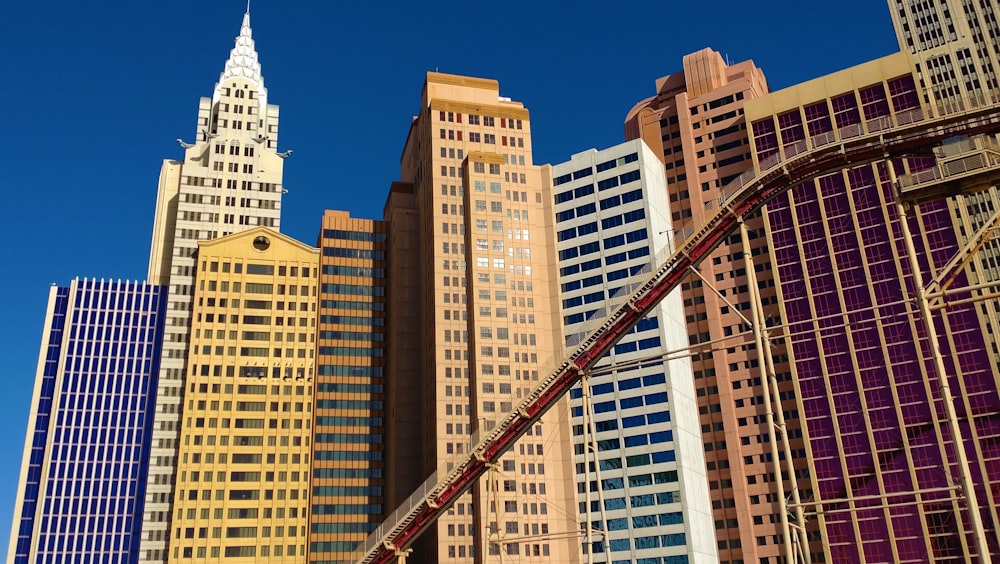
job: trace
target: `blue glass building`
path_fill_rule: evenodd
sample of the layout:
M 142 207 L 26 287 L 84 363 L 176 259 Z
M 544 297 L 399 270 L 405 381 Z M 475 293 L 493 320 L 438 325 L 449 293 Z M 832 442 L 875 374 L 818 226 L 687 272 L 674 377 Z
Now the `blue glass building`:
M 52 287 L 47 308 L 7 561 L 19 563 L 129 563 L 137 561 L 158 371 L 166 305 L 166 288 L 137 282 L 75 280 L 67 287 Z

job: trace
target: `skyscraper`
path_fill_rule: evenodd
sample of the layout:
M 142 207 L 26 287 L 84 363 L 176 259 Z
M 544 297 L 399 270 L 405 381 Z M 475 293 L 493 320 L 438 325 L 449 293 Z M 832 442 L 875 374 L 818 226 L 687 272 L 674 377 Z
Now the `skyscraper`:
M 808 502 L 815 503 L 826 561 L 865 562 L 974 562 L 984 548 L 997 555 L 997 484 L 1000 474 L 995 448 L 1000 397 L 998 393 L 994 308 L 962 296 L 932 317 L 944 360 L 944 375 L 934 366 L 927 328 L 914 298 L 996 209 L 995 189 L 973 195 L 896 208 L 895 176 L 920 172 L 932 163 L 916 158 L 853 166 L 800 185 L 769 203 L 766 213 L 782 313 L 814 482 Z M 996 27 L 992 4 L 889 2 L 904 52 L 841 71 L 747 103 L 757 168 L 769 168 L 802 151 L 839 139 L 880 132 L 892 123 L 909 124 L 941 112 L 983 103 L 976 99 L 994 86 L 995 41 L 983 41 L 980 26 Z M 996 280 L 995 250 L 986 245 L 971 268 L 959 276 L 954 288 Z M 916 275 L 908 262 L 903 225 L 899 210 L 908 210 L 908 225 L 920 262 Z M 962 488 L 964 470 L 970 477 L 985 535 L 980 545 L 969 507 L 973 493 Z M 953 389 L 957 426 L 949 426 L 942 379 Z M 958 456 L 953 428 L 962 432 L 968 470 Z
M 780 346 L 774 354 L 795 471 L 791 477 L 787 471 L 784 452 L 777 452 L 766 424 L 765 385 L 756 349 L 746 321 L 751 312 L 747 262 L 739 233 L 732 235 L 681 285 L 691 356 L 691 365 L 698 401 L 720 562 L 768 562 L 785 553 L 777 481 L 783 481 L 782 491 L 791 491 L 790 481 L 807 477 L 805 454 L 797 420 L 789 368 Z M 717 51 L 706 49 L 684 56 L 682 71 L 656 80 L 657 95 L 638 103 L 625 118 L 626 139 L 642 139 L 664 163 L 673 232 L 700 225 L 715 212 L 724 187 L 753 166 L 743 105 L 769 91 L 762 71 L 749 61 L 728 65 Z M 756 271 L 764 314 L 776 325 L 779 319 L 764 222 L 758 214 L 746 220 L 750 251 Z
M 718 562 L 699 418 L 689 359 L 686 354 L 687 334 L 679 290 L 636 326 L 595 369 L 586 385 L 571 390 L 577 495 L 581 519 L 591 531 L 582 543 L 589 562 L 646 561 L 669 564 Z M 617 295 L 628 295 L 634 288 L 628 283 L 649 270 L 659 254 L 670 252 L 672 225 L 662 161 L 639 139 L 604 150 L 583 152 L 553 167 L 560 293 L 565 335 L 570 346 L 585 338 L 594 323 L 601 323 Z
M 410 386 L 419 394 L 407 412 L 394 412 L 386 432 L 397 442 L 406 432 L 423 447 L 418 464 L 394 465 L 390 459 L 387 480 L 398 483 L 399 495 L 407 495 L 438 467 L 447 468 L 449 458 L 467 453 L 471 434 L 510 410 L 538 381 L 538 375 L 555 356 L 561 357 L 552 223 L 554 218 L 548 172 L 532 164 L 529 113 L 521 104 L 500 96 L 497 81 L 428 72 L 419 112 L 412 122 L 401 159 L 403 183 L 394 186 L 386 206 L 387 215 L 413 220 L 390 224 L 389 248 L 410 243 L 417 259 L 409 276 L 398 276 L 390 255 L 389 295 L 399 283 L 409 301 L 392 302 L 387 324 L 418 319 L 417 332 L 389 334 L 412 339 L 409 343 L 395 345 L 414 354 L 388 363 L 389 386 Z M 461 498 L 416 545 L 415 559 L 430 562 L 481 562 L 502 552 L 505 563 L 544 558 L 561 562 L 578 562 L 577 523 L 573 490 L 568 407 L 563 403 L 544 417 L 472 492 Z
M 166 304 L 166 288 L 143 283 L 88 280 L 75 280 L 67 287 L 51 287 L 47 308 L 8 555 L 9 563 L 50 562 L 138 562 L 139 540 L 150 451 L 154 401 Z
M 945 0 L 934 3 L 921 2 L 917 0 L 888 0 L 889 9 L 901 51 L 912 55 L 921 88 L 932 105 L 951 102 L 963 98 L 969 99 L 1000 89 L 997 72 L 1000 67 L 1000 45 L 996 42 L 1000 34 L 1000 24 L 997 19 L 1000 7 L 996 0 L 986 0 L 976 3 Z
M 382 520 L 385 486 L 385 352 L 386 222 L 352 218 L 347 212 L 327 210 L 323 216 L 319 244 L 321 251 L 317 363 L 311 469 L 311 510 L 309 537 L 310 563 L 343 561 Z
M 937 4 L 923 4 L 910 0 L 888 0 L 900 50 L 912 54 L 916 78 L 926 93 L 933 113 L 1000 102 L 1000 90 L 997 73 L 1000 69 L 1000 24 L 997 19 L 1000 8 L 997 0 L 983 0 L 977 3 L 943 0 Z M 983 389 L 989 392 L 989 401 L 966 409 L 974 414 L 967 422 L 971 426 L 962 438 L 972 438 L 977 448 L 969 453 L 971 472 L 964 478 L 995 483 L 1000 477 L 1000 470 L 989 446 L 995 412 L 1000 401 L 993 392 L 999 388 L 1000 358 L 994 327 L 1000 326 L 1000 309 L 982 306 L 977 311 L 991 361 L 994 381 Z M 1000 203 L 1000 187 L 995 185 L 985 190 L 952 198 L 948 202 L 960 247 L 987 226 Z M 995 237 L 987 237 L 979 251 L 974 267 L 967 268 L 964 274 L 970 285 L 995 284 L 1000 280 L 1000 266 L 994 258 L 1000 253 L 1000 244 Z M 982 516 L 981 523 L 973 523 L 980 548 L 986 543 L 986 529 L 993 528 L 991 552 L 997 553 L 996 527 L 1000 527 L 1000 515 L 994 487 L 978 498 L 981 507 L 990 507 L 990 514 Z
M 148 276 L 151 282 L 169 287 L 167 315 L 151 447 L 152 451 L 143 522 L 141 560 L 160 563 L 167 558 L 176 465 L 187 364 L 196 251 L 198 242 L 261 226 L 279 228 L 283 155 L 277 154 L 278 108 L 269 103 L 247 15 L 243 17 L 242 27 L 211 97 L 201 98 L 193 143 L 182 143 L 186 148 L 183 160 L 164 160 L 160 175 Z
M 270 562 L 305 562 L 309 514 L 310 449 L 315 363 L 318 250 L 261 226 L 250 230 L 199 243 L 195 277 L 191 339 L 174 502 L 169 562 L 204 562 L 227 558 L 266 558 Z

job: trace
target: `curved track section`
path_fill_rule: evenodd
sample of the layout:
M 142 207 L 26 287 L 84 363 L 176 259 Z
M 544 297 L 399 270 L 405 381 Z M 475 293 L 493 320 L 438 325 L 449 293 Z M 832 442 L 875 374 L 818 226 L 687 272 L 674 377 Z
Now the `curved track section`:
M 550 408 L 636 324 L 682 281 L 689 268 L 695 267 L 729 235 L 743 218 L 759 209 L 772 198 L 799 184 L 846 167 L 892 158 L 915 155 L 930 156 L 933 148 L 949 138 L 1000 132 L 1000 103 L 991 103 L 939 117 L 914 121 L 908 124 L 849 139 L 827 139 L 827 144 L 801 153 L 754 176 L 747 174 L 727 186 L 716 214 L 687 238 L 620 307 L 615 310 L 550 373 L 515 410 L 502 419 L 461 459 L 440 476 L 433 476 L 383 524 L 375 530 L 353 558 L 359 564 L 381 564 L 391 562 L 483 475 Z

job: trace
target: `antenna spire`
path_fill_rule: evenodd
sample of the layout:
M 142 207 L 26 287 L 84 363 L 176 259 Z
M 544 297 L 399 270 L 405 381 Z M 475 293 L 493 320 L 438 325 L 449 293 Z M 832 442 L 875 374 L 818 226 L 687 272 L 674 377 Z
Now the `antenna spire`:
M 212 99 L 218 102 L 224 82 L 234 77 L 239 77 L 254 82 L 258 89 L 258 97 L 260 101 L 262 113 L 266 105 L 266 91 L 261 73 L 261 68 L 252 34 L 249 10 L 251 0 L 247 0 L 247 11 L 243 16 L 239 34 L 236 38 L 234 47 L 231 51 L 216 87 L 216 91 Z

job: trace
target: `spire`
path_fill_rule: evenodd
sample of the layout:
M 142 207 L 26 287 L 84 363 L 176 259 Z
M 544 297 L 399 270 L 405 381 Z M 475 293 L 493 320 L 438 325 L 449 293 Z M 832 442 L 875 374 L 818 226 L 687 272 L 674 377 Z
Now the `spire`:
M 219 100 L 223 83 L 232 78 L 239 77 L 252 81 L 257 88 L 263 114 L 266 107 L 266 91 L 259 61 L 252 35 L 249 10 L 250 4 L 248 0 L 247 9 L 243 17 L 239 35 L 235 38 L 235 45 L 231 52 L 214 90 L 213 101 Z

